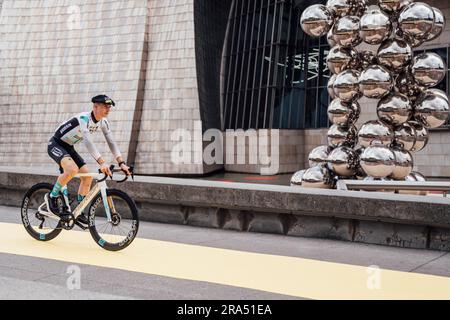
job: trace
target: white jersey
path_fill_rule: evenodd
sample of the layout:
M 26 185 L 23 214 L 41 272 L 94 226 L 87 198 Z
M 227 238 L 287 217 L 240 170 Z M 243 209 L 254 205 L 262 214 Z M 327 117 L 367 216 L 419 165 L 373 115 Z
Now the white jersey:
M 114 141 L 112 134 L 110 130 L 108 121 L 104 118 L 99 121 L 96 120 L 92 112 L 85 112 L 78 114 L 61 124 L 55 132 L 54 137 L 67 144 L 73 146 L 83 141 L 89 152 L 93 156 L 95 160 L 98 160 L 101 156 L 97 149 L 90 139 L 90 135 L 96 132 L 100 129 L 103 133 L 110 149 L 116 159 L 121 155 L 121 154 L 117 145 Z

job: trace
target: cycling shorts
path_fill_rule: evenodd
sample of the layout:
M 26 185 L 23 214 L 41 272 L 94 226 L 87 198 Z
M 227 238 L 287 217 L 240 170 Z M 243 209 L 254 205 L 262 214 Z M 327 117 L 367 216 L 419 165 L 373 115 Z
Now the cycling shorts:
M 59 169 L 62 174 L 64 171 L 61 164 L 62 159 L 70 157 L 76 164 L 80 169 L 87 164 L 82 157 L 77 153 L 74 147 L 58 139 L 59 138 L 52 137 L 48 143 L 48 153 L 51 158 L 59 165 Z

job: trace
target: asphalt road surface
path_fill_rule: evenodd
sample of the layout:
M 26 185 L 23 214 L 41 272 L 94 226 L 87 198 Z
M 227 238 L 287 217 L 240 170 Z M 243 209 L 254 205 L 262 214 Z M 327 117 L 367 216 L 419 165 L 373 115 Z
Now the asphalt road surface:
M 92 239 L 89 233 L 76 230 L 70 232 L 64 231 L 55 239 L 49 242 L 39 242 L 30 237 L 21 224 L 19 208 L 0 207 L 0 299 L 119 299 L 198 300 L 337 299 L 450 299 L 450 254 L 436 251 L 396 248 L 328 240 L 299 238 L 276 235 L 249 233 L 174 225 L 141 222 L 138 236 L 130 247 L 120 252 L 108 252 L 99 247 Z

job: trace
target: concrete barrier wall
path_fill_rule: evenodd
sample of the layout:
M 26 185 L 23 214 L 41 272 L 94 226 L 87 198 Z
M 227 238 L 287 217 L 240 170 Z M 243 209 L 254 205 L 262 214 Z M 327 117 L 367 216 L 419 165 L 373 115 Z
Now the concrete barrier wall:
M 179 224 L 244 231 L 270 233 L 292 236 L 324 238 L 411 248 L 425 248 L 450 251 L 450 199 L 445 198 L 348 191 L 304 189 L 280 186 L 245 184 L 234 184 L 211 181 L 148 177 L 137 177 L 135 182 L 120 183 L 108 182 L 109 186 L 125 191 L 136 201 L 141 219 L 145 221 Z M 28 188 L 39 182 L 54 182 L 56 177 L 43 174 L 32 174 L 23 169 L 16 172 L 0 168 L 0 205 L 20 206 L 24 194 Z M 75 195 L 77 184 L 73 182 L 68 190 Z

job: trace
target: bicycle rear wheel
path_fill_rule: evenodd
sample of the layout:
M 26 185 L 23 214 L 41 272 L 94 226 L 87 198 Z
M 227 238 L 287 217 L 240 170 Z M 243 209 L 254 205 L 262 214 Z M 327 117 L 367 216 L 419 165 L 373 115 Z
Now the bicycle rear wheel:
M 108 221 L 103 199 L 100 193 L 92 202 L 89 211 L 89 228 L 91 235 L 98 245 L 107 250 L 112 251 L 118 251 L 124 249 L 131 244 L 137 235 L 139 224 L 138 211 L 135 203 L 127 194 L 121 191 L 113 189 L 108 189 L 107 192 L 108 205 L 110 209 L 112 221 Z
M 52 190 L 53 186 L 47 183 L 40 183 L 29 189 L 23 198 L 21 210 L 21 216 L 23 224 L 27 232 L 35 239 L 41 241 L 50 241 L 60 234 L 62 229 L 58 220 L 47 217 L 41 214 L 39 208 L 42 211 L 49 212 L 44 200 L 44 195 Z

